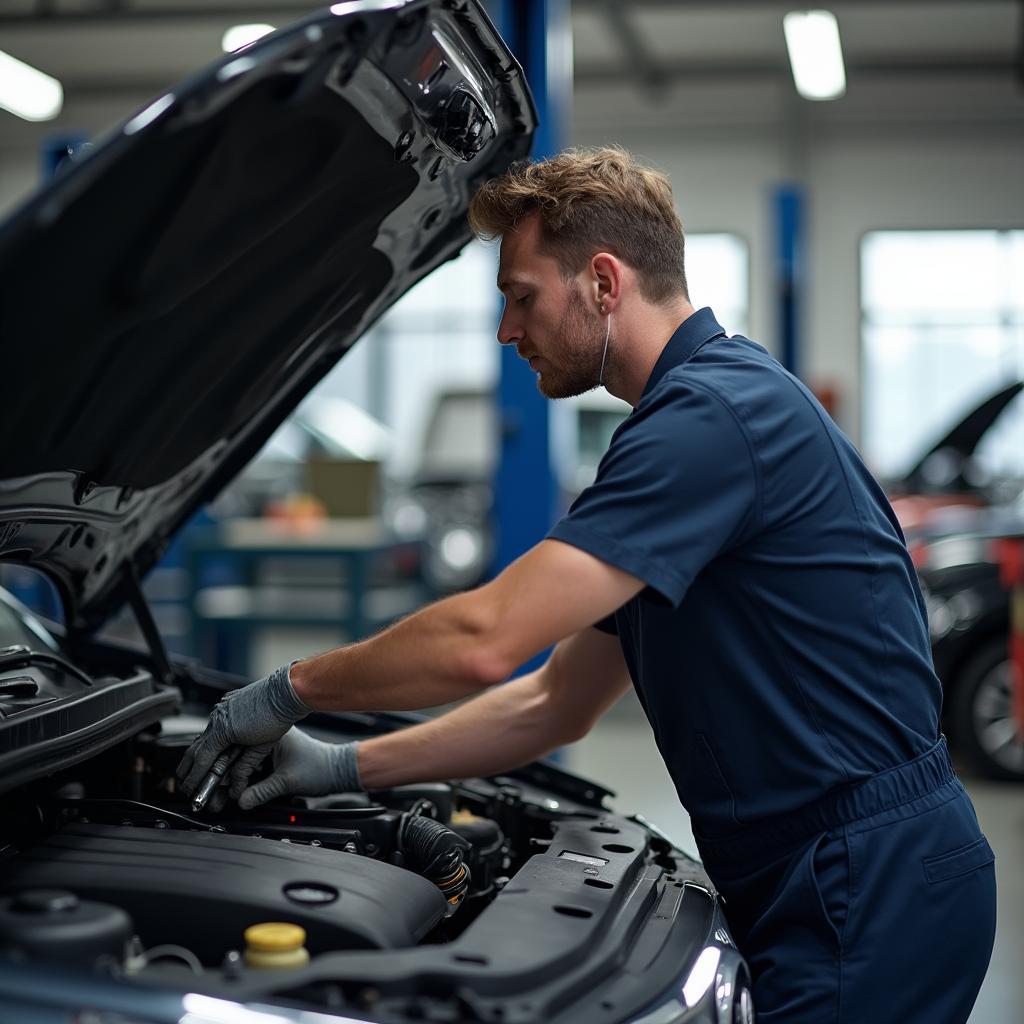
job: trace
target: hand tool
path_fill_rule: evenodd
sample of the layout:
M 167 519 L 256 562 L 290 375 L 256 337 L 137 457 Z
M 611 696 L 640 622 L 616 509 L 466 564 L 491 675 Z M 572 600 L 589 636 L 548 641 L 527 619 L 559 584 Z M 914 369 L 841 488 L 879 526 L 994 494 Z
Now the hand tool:
M 201 784 L 192 802 L 192 809 L 195 813 L 204 808 L 211 795 L 240 752 L 241 747 L 233 746 L 224 751 L 218 756 L 213 765 Z

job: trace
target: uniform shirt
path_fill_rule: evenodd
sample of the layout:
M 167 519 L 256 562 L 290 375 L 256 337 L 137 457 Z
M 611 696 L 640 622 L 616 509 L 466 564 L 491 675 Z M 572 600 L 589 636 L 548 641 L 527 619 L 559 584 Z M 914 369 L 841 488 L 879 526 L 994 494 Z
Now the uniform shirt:
M 598 627 L 617 632 L 634 683 L 680 797 L 701 834 L 713 838 L 809 804 L 835 787 L 850 784 L 923 753 L 937 741 L 941 687 L 933 671 L 923 600 L 901 531 L 885 496 L 853 447 L 805 386 L 758 345 L 741 336 L 728 337 L 707 307 L 692 314 L 674 333 L 657 361 L 638 405 L 615 432 L 594 480 L 549 534 L 633 575 L 648 586 Z

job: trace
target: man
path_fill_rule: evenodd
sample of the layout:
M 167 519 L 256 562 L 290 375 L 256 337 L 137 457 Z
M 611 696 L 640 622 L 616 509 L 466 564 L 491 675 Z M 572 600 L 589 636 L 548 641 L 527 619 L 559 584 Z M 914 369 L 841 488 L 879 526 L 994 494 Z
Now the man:
M 683 234 L 667 179 L 618 150 L 576 151 L 513 170 L 484 186 L 473 201 L 469 217 L 478 236 L 502 239 L 498 285 L 506 300 L 497 339 L 516 346 L 549 398 L 578 394 L 601 384 L 634 407 L 613 438 L 594 481 L 547 537 L 489 584 L 432 605 L 369 640 L 305 660 L 228 695 L 179 767 L 186 792 L 193 792 L 216 756 L 233 743 L 247 748 L 233 770 L 230 793 L 246 808 L 290 791 L 310 794 L 499 773 L 583 735 L 633 681 L 692 824 L 706 868 L 725 898 L 733 932 L 752 969 L 759 1021 L 792 1024 L 857 1021 L 944 1024 L 966 1020 L 987 967 L 995 929 L 994 859 L 937 731 L 941 688 L 932 670 L 923 603 L 898 524 L 858 454 L 803 385 L 750 340 L 727 336 L 708 308 L 695 311 L 685 289 Z M 433 721 L 356 744 L 324 745 L 288 728 L 312 709 L 407 709 L 438 705 L 482 690 L 486 693 Z M 515 667 L 557 643 L 545 666 L 499 687 Z M 249 774 L 276 743 L 274 775 L 250 787 Z

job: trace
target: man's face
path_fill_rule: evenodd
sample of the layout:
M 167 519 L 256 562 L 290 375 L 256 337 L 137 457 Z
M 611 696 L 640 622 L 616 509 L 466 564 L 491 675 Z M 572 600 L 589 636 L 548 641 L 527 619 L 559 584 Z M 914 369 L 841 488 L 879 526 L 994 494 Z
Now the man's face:
M 503 236 L 497 283 L 506 300 L 497 335 L 500 344 L 512 344 L 537 374 L 537 387 L 547 398 L 562 398 L 580 394 L 598 386 L 605 341 L 606 321 L 599 313 L 594 300 L 587 302 L 578 279 L 565 281 L 555 258 L 540 251 L 539 220 L 534 216 L 523 222 L 517 231 Z

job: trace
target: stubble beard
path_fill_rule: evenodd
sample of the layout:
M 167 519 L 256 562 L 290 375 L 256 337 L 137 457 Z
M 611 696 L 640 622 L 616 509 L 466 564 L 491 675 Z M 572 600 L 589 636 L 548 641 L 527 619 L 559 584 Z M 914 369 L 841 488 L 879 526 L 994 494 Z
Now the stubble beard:
M 545 356 L 546 369 L 538 376 L 537 387 L 545 397 L 553 399 L 573 397 L 599 387 L 605 343 L 605 323 L 603 318 L 590 310 L 583 298 L 578 285 L 570 290 L 565 310 L 556 331 L 558 365 Z

